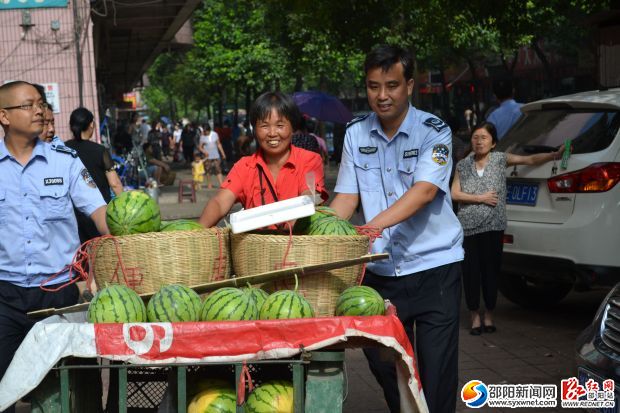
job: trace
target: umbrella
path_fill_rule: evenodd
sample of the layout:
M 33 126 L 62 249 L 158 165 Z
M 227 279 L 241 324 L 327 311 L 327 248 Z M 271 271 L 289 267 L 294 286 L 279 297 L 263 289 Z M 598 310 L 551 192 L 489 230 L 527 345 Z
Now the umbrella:
M 161 116 L 160 119 L 163 122 L 167 125 L 172 124 L 172 122 L 169 118 L 165 116 Z
M 306 91 L 304 92 L 297 92 L 293 94 L 293 99 L 302 112 L 319 120 L 326 121 L 330 121 L 336 123 L 348 123 L 353 117 L 352 113 L 344 105 L 339 99 L 331 95 L 317 91 Z

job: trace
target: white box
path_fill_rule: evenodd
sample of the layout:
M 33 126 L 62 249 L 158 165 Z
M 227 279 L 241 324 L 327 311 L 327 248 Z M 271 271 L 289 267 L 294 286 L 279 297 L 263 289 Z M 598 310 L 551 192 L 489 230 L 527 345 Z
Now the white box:
M 241 211 L 234 213 L 230 215 L 230 223 L 234 234 L 245 232 L 300 218 L 312 216 L 315 212 L 314 200 L 309 196 L 305 195 Z

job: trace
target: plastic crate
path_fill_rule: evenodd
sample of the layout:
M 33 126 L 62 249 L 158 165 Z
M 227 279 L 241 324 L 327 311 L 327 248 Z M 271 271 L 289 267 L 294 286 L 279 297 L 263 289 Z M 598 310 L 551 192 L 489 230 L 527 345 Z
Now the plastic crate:
M 129 364 L 89 365 L 70 364 L 63 360 L 55 369 L 59 374 L 60 412 L 69 413 L 76 404 L 75 398 L 71 399 L 70 383 L 76 380 L 70 380 L 71 375 L 80 376 L 79 370 L 110 369 L 110 382 L 107 405 L 107 412 L 131 413 L 162 412 L 186 413 L 188 402 L 188 377 L 221 378 L 234 382 L 238 394 L 240 379 L 244 366 L 243 362 L 227 363 L 173 364 L 135 365 Z M 302 352 L 298 358 L 254 361 L 246 363 L 254 388 L 264 381 L 275 379 L 292 380 L 294 391 L 294 413 L 342 412 L 344 386 L 344 351 L 331 351 Z M 169 410 L 159 410 L 165 398 Z M 237 413 L 244 412 L 244 406 L 237 406 Z M 249 387 L 246 382 L 245 394 L 247 399 Z

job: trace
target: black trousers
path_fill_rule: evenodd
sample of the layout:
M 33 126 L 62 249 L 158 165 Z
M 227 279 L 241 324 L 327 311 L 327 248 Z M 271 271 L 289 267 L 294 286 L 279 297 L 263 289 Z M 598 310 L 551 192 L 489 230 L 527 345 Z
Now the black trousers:
M 456 406 L 458 379 L 458 352 L 459 312 L 461 292 L 461 263 L 457 262 L 405 276 L 399 277 L 385 277 L 366 272 L 363 284 L 376 289 L 384 299 L 389 299 L 396 307 L 397 313 L 416 352 L 420 378 L 430 413 L 454 413 Z M 399 392 L 397 385 L 395 364 L 380 359 L 379 349 L 369 348 L 364 349 L 371 371 L 383 389 L 390 411 L 396 413 L 400 411 Z M 413 332 L 415 323 L 416 333 L 415 338 Z
M 7 282 L 0 281 L 0 377 L 3 377 L 16 351 L 31 328 L 38 320 L 27 317 L 26 312 L 53 307 L 58 308 L 76 304 L 79 296 L 78 287 L 74 284 L 66 287 L 57 292 L 46 292 L 37 287 L 31 288 L 23 288 Z M 4 411 L 5 412 L 14 412 L 14 406 Z
M 503 231 L 490 231 L 464 237 L 463 245 L 465 252 L 465 258 L 463 262 L 463 284 L 467 307 L 471 311 L 478 311 L 480 307 L 480 293 L 481 289 L 486 309 L 490 311 L 494 310 L 497 301 L 498 279 L 501 267 L 501 262 L 503 250 Z

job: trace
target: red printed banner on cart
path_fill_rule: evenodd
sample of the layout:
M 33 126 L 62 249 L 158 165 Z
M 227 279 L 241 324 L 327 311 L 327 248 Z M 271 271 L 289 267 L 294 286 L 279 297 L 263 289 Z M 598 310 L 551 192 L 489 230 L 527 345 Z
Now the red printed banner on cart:
M 371 338 L 378 337 L 394 338 L 413 359 L 413 350 L 400 321 L 394 316 L 373 316 L 371 317 L 333 317 L 305 319 L 236 322 L 157 323 L 95 324 L 95 332 L 97 353 L 102 356 L 138 356 L 142 359 L 156 361 L 174 358 L 201 359 L 210 357 L 237 356 L 276 352 L 285 349 L 311 348 L 322 343 L 328 345 L 347 340 L 347 337 L 363 336 Z

